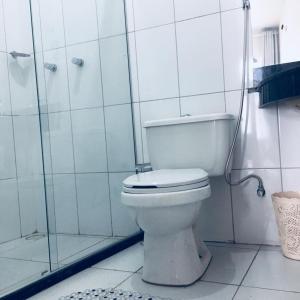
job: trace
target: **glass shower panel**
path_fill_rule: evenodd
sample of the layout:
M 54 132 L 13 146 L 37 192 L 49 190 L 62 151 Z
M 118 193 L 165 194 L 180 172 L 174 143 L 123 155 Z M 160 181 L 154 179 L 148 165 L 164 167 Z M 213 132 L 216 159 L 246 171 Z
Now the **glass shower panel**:
M 40 129 L 34 58 L 30 9 L 30 1 L 0 0 L 0 7 L 0 196 L 0 296 L 40 278 L 50 271 L 46 214 L 44 181 Z
M 120 199 L 122 180 L 135 172 L 135 156 L 133 132 L 125 18 L 123 0 L 32 0 L 32 13 L 41 120 L 48 209 L 49 211 L 50 249 L 54 248 L 54 256 L 51 260 L 53 269 L 64 266 L 133 234 L 139 230 L 122 205 Z

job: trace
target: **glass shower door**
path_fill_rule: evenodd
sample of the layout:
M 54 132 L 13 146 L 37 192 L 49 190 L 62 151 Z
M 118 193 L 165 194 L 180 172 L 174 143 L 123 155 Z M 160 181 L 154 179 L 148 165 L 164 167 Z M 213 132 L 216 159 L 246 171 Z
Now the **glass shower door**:
M 50 248 L 56 250 L 51 260 L 52 269 L 63 267 L 92 253 L 115 243 L 139 230 L 120 202 L 122 180 L 135 172 L 135 159 L 129 74 L 124 6 L 124 0 L 31 0 L 35 47 L 44 158 L 50 237 Z
M 0 297 L 49 273 L 50 269 L 45 198 L 44 180 L 38 103 L 34 57 L 30 9 L 29 1 L 1 0 L 0 5 Z

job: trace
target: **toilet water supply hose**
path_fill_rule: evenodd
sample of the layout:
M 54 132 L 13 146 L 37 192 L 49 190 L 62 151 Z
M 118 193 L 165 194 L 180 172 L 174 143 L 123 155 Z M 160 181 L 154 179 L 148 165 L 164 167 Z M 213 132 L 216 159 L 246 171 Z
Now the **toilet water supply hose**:
M 246 72 L 248 64 L 249 55 L 248 48 L 249 19 L 250 1 L 248 0 L 243 0 L 244 16 L 244 37 L 243 56 L 242 77 L 241 96 L 239 114 L 235 131 L 233 139 L 228 156 L 225 168 L 225 179 L 227 183 L 231 186 L 236 186 L 241 184 L 247 181 L 252 178 L 257 180 L 258 182 L 257 195 L 260 197 L 264 197 L 266 193 L 265 190 L 262 178 L 256 174 L 252 174 L 248 175 L 237 181 L 233 182 L 231 178 L 231 162 L 233 154 L 235 149 L 238 136 L 241 124 L 244 102 L 245 95 L 246 83 L 248 84 L 248 76 L 246 76 Z

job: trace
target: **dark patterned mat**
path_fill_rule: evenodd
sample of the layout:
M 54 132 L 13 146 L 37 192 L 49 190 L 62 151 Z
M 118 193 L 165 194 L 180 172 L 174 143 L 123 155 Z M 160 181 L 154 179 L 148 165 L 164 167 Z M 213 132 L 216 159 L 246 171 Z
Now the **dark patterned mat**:
M 101 289 L 89 289 L 82 292 L 76 292 L 71 294 L 71 295 L 60 297 L 59 300 L 103 300 L 107 299 L 112 300 L 173 300 L 169 298 L 164 298 L 153 296 L 151 296 L 147 294 L 142 294 L 135 292 L 119 290 L 111 289 L 103 289 L 99 288 Z

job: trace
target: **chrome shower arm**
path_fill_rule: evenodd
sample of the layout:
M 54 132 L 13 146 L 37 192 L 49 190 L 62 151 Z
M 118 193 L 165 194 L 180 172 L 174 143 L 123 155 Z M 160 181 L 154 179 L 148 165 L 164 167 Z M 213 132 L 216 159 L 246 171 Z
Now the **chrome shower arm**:
M 10 52 L 9 54 L 15 59 L 19 57 L 26 58 L 24 57 L 28 57 L 32 56 L 30 54 L 14 51 Z

